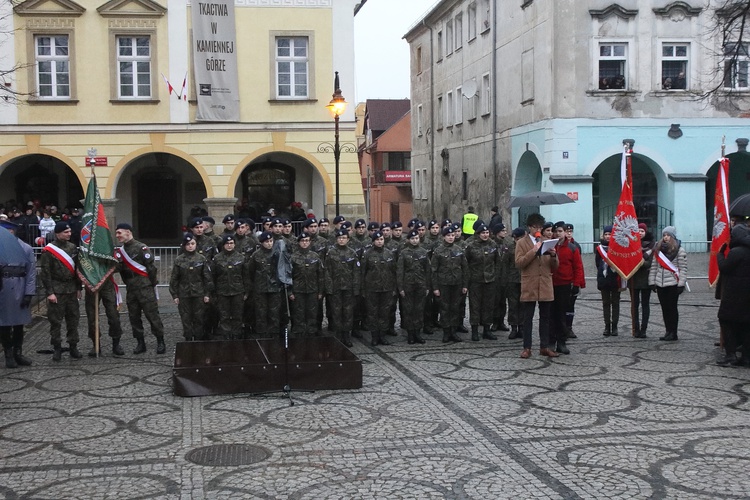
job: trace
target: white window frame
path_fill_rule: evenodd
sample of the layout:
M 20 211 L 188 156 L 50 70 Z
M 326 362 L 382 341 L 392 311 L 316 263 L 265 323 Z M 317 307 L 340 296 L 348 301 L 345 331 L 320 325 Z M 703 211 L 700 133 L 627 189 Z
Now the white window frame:
M 153 76 L 153 70 L 152 57 L 153 51 L 151 43 L 152 39 L 150 35 L 121 34 L 116 36 L 117 80 L 117 93 L 118 99 L 135 100 L 152 98 Z M 128 74 L 132 79 L 130 85 L 133 90 L 133 95 L 123 95 L 122 91 L 124 86 L 123 79 L 125 75 L 122 71 L 122 63 L 129 63 L 133 66 Z M 147 88 L 143 89 L 143 85 L 140 81 L 139 77 L 142 73 L 140 71 L 142 63 L 148 63 L 147 81 L 148 80 Z M 148 43 L 147 47 L 148 51 L 148 55 L 142 55 L 136 54 L 139 48 L 138 43 L 139 39 L 141 40 L 146 39 Z M 120 44 L 120 40 L 128 40 L 131 42 L 129 46 L 134 52 L 130 55 L 123 55 L 120 49 L 126 47 Z
M 71 62 L 72 35 L 68 33 L 35 33 L 33 38 L 34 42 L 36 97 L 42 100 L 71 100 L 73 95 L 72 69 Z M 51 95 L 42 95 L 41 90 L 42 85 L 40 77 L 40 63 L 50 63 L 50 83 L 44 83 L 45 87 L 50 86 Z M 39 43 L 41 39 L 49 39 L 50 43 L 50 54 L 39 55 Z M 65 54 L 54 54 L 58 47 L 57 44 L 58 38 L 65 38 L 66 43 L 65 48 Z M 57 63 L 65 63 L 67 71 L 57 71 Z M 67 85 L 67 94 L 58 94 L 60 85 Z M 63 75 L 67 75 L 67 83 L 58 83 L 58 78 Z
M 451 90 L 446 93 L 446 107 L 445 126 L 449 128 L 453 126 L 454 122 L 454 98 L 453 91 Z
M 598 91 L 626 91 L 635 88 L 632 77 L 631 66 L 632 41 L 627 39 L 615 39 L 611 40 L 605 39 L 598 39 L 594 45 L 594 81 L 593 88 Z M 601 61 L 623 61 L 621 74 L 625 79 L 624 87 L 618 89 L 610 87 L 602 89 L 601 80 L 606 77 L 601 77 L 600 64 Z M 607 55 L 602 56 L 602 47 L 624 47 L 624 55 L 613 55 L 614 49 Z M 611 77 L 615 78 L 616 75 Z
M 467 16 L 468 41 L 470 42 L 476 38 L 477 32 L 477 5 L 475 1 L 468 5 Z
M 660 67 L 659 70 L 660 79 L 659 86 L 662 90 L 679 91 L 685 91 L 690 89 L 690 76 L 692 53 L 692 46 L 689 41 L 677 40 L 660 40 L 658 46 L 659 54 L 658 58 Z M 673 62 L 684 63 L 684 78 L 685 80 L 683 88 L 666 88 L 665 83 L 667 76 L 664 75 L 664 62 Z M 685 56 L 680 56 L 675 54 L 678 47 L 685 47 Z M 664 50 L 668 47 L 672 48 L 672 55 L 665 55 Z
M 421 199 L 421 172 L 418 168 L 414 171 L 414 175 L 412 179 L 412 183 L 413 199 Z
M 453 22 L 450 18 L 446 23 L 445 30 L 445 53 L 446 57 L 450 56 L 453 52 L 454 48 L 453 44 L 454 42 L 454 37 Z
M 492 95 L 491 90 L 491 85 L 490 72 L 482 74 L 481 98 L 482 108 L 481 112 L 482 116 L 487 116 L 491 114 L 492 104 L 491 99 Z
M 455 103 L 454 123 L 458 126 L 462 125 L 463 121 L 463 100 L 464 98 L 462 94 L 462 87 L 460 86 L 456 88 L 455 95 L 456 96 Z
M 443 31 L 442 30 L 438 30 L 436 38 L 437 48 L 437 62 L 441 62 L 444 56 Z
M 305 35 L 276 35 L 274 40 L 275 80 L 274 94 L 276 99 L 281 100 L 306 100 L 311 98 L 311 87 L 310 83 L 311 67 L 311 40 L 309 36 Z M 289 55 L 279 55 L 279 42 L 282 40 L 289 40 Z M 305 69 L 304 76 L 304 83 L 297 81 L 297 64 L 304 64 Z M 305 55 L 302 56 L 294 54 L 297 48 L 295 42 L 300 43 L 305 40 Z M 290 72 L 280 72 L 280 65 L 283 63 L 289 63 Z M 289 85 L 289 95 L 282 95 L 280 87 Z M 280 76 L 285 74 L 289 74 L 289 83 L 281 83 Z M 297 87 L 304 84 L 304 93 L 298 93 Z
M 468 99 L 467 116 L 467 121 L 472 121 L 476 119 L 477 115 L 477 106 L 479 98 L 479 94 L 480 90 L 475 86 L 477 89 L 476 93 Z M 471 78 L 474 83 L 476 86 L 476 78 Z
M 744 55 L 740 53 L 735 63 L 741 68 L 738 72 L 736 67 L 728 71 L 727 65 L 730 60 L 731 55 L 737 42 L 732 42 L 724 51 L 722 67 L 724 68 L 723 79 L 722 84 L 724 89 L 730 90 L 745 91 L 750 90 L 750 42 L 742 42 Z M 728 79 L 730 80 L 729 85 L 726 84 Z M 739 84 L 744 83 L 744 85 Z
M 480 25 L 479 29 L 480 33 L 485 33 L 489 31 L 491 27 L 492 20 L 491 15 L 491 7 L 490 0 L 480 0 L 480 10 L 479 14 L 480 20 Z
M 463 38 L 463 13 L 460 12 L 455 15 L 454 21 L 454 31 L 455 37 L 454 50 L 457 51 L 462 48 Z
M 426 168 L 422 170 L 421 188 L 422 198 L 423 199 L 425 200 L 428 199 L 426 185 L 427 174 L 427 170 Z

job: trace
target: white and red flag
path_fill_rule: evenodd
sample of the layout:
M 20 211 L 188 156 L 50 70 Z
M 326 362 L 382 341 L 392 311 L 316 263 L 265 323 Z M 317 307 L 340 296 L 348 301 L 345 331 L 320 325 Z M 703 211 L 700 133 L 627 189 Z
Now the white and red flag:
M 719 271 L 716 256 L 724 243 L 728 243 L 730 234 L 730 227 L 728 215 L 729 211 L 729 193 L 728 178 L 729 160 L 725 155 L 719 161 L 719 167 L 717 175 L 714 202 L 713 226 L 708 271 L 708 280 L 711 287 L 715 286 L 719 277 Z
M 640 236 L 638 229 L 638 221 L 633 202 L 632 183 L 632 151 L 626 142 L 623 152 L 622 164 L 626 169 L 620 198 L 614 218 L 613 227 L 609 244 L 608 257 L 610 267 L 617 271 L 623 280 L 630 279 L 643 263 Z

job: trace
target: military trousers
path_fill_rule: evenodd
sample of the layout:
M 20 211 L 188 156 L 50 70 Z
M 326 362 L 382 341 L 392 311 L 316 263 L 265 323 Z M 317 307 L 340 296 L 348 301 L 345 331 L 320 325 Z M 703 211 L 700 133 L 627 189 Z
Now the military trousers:
M 219 324 L 215 337 L 224 340 L 235 340 L 241 338 L 242 332 L 242 325 L 244 296 L 240 294 L 236 295 L 218 295 L 216 298 L 219 315 Z
M 505 294 L 508 306 L 508 323 L 511 325 L 521 325 L 523 322 L 523 314 L 520 300 L 521 290 L 521 282 L 516 283 L 507 283 L 505 287 Z
M 469 285 L 469 300 L 470 322 L 472 326 L 485 325 L 489 325 L 494 321 L 496 303 L 495 302 L 495 290 L 496 286 L 495 282 L 484 283 L 478 282 L 471 282 Z
M 78 329 L 80 317 L 79 305 L 76 292 L 67 294 L 56 294 L 57 299 L 57 303 L 47 302 L 47 310 L 50 328 L 51 345 L 58 345 L 62 343 L 61 330 L 63 319 L 66 324 L 66 339 L 69 344 L 77 344 L 79 340 L 79 334 Z
M 372 332 L 386 332 L 395 326 L 391 315 L 392 310 L 395 306 L 395 301 L 394 292 L 390 291 L 365 291 L 365 297 L 367 308 L 367 322 L 368 330 Z M 337 329 L 340 332 L 345 330 Z
M 294 301 L 290 301 L 290 305 L 292 314 L 292 333 L 297 336 L 312 337 L 320 333 L 318 329 L 317 314 L 318 308 L 320 301 L 316 292 L 310 293 L 294 293 Z
M 551 312 L 550 321 L 550 343 L 565 341 L 566 337 L 566 315 L 570 301 L 572 284 L 566 285 L 556 285 L 553 287 L 554 293 L 554 299 Z
M 465 297 L 462 291 L 462 285 L 439 285 L 438 289 L 440 293 L 439 302 L 440 320 L 439 318 L 440 326 L 444 329 L 452 328 L 453 329 L 460 327 L 463 317 L 461 306 Z
M 355 298 L 353 290 L 339 290 L 327 296 L 331 305 L 332 321 L 332 325 L 329 325 L 329 330 L 337 332 L 350 332 L 353 327 L 353 317 Z
M 134 289 L 127 288 L 126 302 L 129 314 L 129 319 L 133 334 L 136 339 L 143 338 L 145 332 L 142 319 L 142 313 L 150 324 L 152 334 L 158 339 L 163 339 L 164 335 L 164 329 L 158 308 L 158 303 L 153 286 Z
M 405 294 L 401 299 L 401 327 L 408 331 L 417 330 L 421 330 L 425 325 L 425 307 L 428 299 L 426 289 L 420 288 L 421 289 L 404 290 Z
M 117 305 L 117 299 L 115 290 L 113 286 L 105 284 L 98 292 L 98 297 L 100 302 L 104 309 L 107 318 L 108 326 L 108 333 L 111 338 L 120 338 L 122 335 L 122 329 L 119 312 Z M 85 295 L 85 309 L 87 317 L 88 331 L 88 337 L 93 341 L 95 337 L 96 299 L 95 301 L 96 294 L 86 290 Z M 100 320 L 99 330 L 101 333 L 101 322 Z
M 254 296 L 256 327 L 255 325 L 255 333 L 265 338 L 280 335 L 281 308 L 286 308 L 285 297 L 285 292 L 281 291 L 279 292 L 256 292 Z
M 508 313 L 507 292 L 507 283 L 501 283 L 500 280 L 496 280 L 495 295 L 494 318 L 493 322 L 498 325 L 503 324 L 507 311 Z
M 178 310 L 182 325 L 184 338 L 188 341 L 206 339 L 211 337 L 204 337 L 204 320 L 206 317 L 206 306 L 203 296 L 195 297 L 179 297 Z

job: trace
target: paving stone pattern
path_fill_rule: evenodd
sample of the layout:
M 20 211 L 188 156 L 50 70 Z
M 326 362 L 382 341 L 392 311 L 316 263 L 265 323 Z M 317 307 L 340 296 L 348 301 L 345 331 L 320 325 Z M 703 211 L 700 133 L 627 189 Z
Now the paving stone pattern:
M 41 320 L 31 329 L 26 350 L 35 362 L 33 367 L 14 370 L 0 369 L 0 498 L 67 499 L 167 498 L 172 499 L 401 499 L 663 498 L 686 499 L 747 498 L 750 487 L 750 369 L 716 367 L 717 305 L 708 289 L 681 296 L 679 342 L 665 343 L 655 339 L 664 332 L 658 304 L 652 296 L 652 323 L 647 340 L 633 339 L 627 330 L 629 304 L 625 300 L 619 337 L 602 338 L 601 306 L 595 287 L 586 290 L 578 303 L 575 329 L 580 339 L 568 342 L 573 354 L 552 360 L 539 356 L 537 337 L 531 360 L 520 360 L 520 342 L 506 339 L 445 345 L 436 334 L 423 346 L 408 346 L 403 333 L 392 346 L 374 348 L 357 341 L 353 350 L 364 362 L 364 387 L 357 391 L 327 391 L 294 394 L 295 406 L 280 396 L 231 395 L 199 398 L 176 398 L 170 388 L 172 357 L 156 355 L 153 337 L 147 339 L 149 352 L 138 357 L 130 354 L 135 344 L 126 325 L 126 357 L 112 358 L 109 338 L 104 337 L 102 358 L 52 362 L 50 355 L 33 352 L 48 347 L 48 326 Z M 204 466 L 189 461 L 187 455 L 198 448 L 220 444 L 257 446 L 259 462 L 235 466 Z M 181 333 L 176 309 L 163 298 L 161 307 L 171 350 Z

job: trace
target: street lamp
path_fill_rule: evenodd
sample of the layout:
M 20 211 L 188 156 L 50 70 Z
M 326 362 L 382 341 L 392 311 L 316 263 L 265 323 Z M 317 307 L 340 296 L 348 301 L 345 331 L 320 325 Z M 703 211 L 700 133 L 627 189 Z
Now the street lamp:
M 340 117 L 345 111 L 347 103 L 342 95 L 340 87 L 338 72 L 335 72 L 334 88 L 334 92 L 331 100 L 326 107 L 334 118 L 335 124 L 335 138 L 333 150 L 335 165 L 335 186 L 336 190 L 335 199 L 336 216 L 340 215 L 339 195 L 340 193 L 339 170 L 340 156 L 341 150 L 339 140 L 339 121 Z

